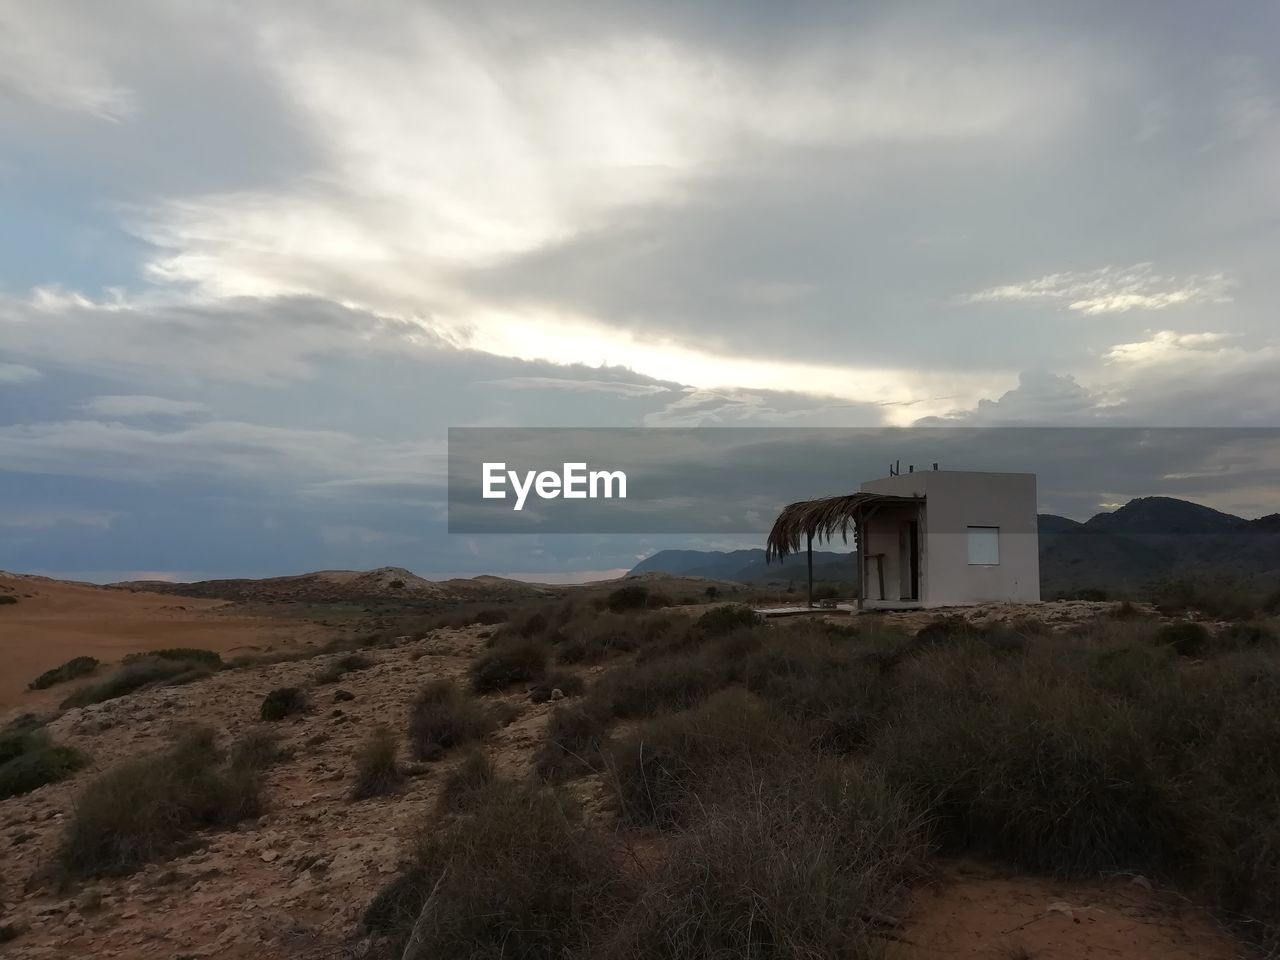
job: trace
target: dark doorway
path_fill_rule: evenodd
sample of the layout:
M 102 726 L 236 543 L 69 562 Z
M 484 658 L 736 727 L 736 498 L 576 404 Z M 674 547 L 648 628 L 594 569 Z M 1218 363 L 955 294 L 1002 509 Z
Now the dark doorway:
M 920 600 L 920 569 L 919 524 L 917 520 L 906 520 L 901 523 L 899 531 L 899 565 L 900 583 L 899 598 L 903 600 Z

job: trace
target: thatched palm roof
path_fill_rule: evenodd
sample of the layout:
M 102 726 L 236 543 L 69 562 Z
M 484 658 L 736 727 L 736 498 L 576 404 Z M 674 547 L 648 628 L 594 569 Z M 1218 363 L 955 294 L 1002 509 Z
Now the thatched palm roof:
M 766 542 L 766 563 L 781 559 L 806 547 L 811 538 L 819 542 L 832 540 L 837 532 L 847 544 L 849 530 L 852 526 L 856 538 L 858 521 L 871 504 L 889 502 L 918 502 L 920 498 L 868 493 L 856 493 L 797 502 L 786 506 L 775 521 Z

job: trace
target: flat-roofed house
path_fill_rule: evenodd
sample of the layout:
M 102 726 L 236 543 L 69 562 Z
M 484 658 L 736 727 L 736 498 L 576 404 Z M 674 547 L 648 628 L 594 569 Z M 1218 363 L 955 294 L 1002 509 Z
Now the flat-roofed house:
M 862 483 L 858 493 L 791 504 L 780 514 L 768 541 L 767 558 L 781 557 L 835 536 L 853 534 L 857 545 L 858 606 L 862 609 L 905 609 L 998 602 L 1039 602 L 1040 593 L 1035 474 L 940 470 L 913 471 Z

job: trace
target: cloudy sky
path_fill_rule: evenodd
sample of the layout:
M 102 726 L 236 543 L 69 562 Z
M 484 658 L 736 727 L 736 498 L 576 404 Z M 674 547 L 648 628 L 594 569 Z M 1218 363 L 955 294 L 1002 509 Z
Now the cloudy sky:
M 1280 270 L 1280 7 L 1260 0 L 1218 8 L 1195 2 L 1072 3 L 468 2 L 228 0 L 0 1 L 0 567 L 90 577 L 258 575 L 396 563 L 430 576 L 481 572 L 559 575 L 620 568 L 666 540 L 446 536 L 445 431 L 452 426 L 895 426 L 953 424 L 1268 426 L 1280 424 Z M 1162 475 L 1136 476 L 1074 497 L 1076 515 L 1157 488 Z M 1256 480 L 1246 493 L 1222 484 L 1180 492 L 1227 509 L 1267 513 Z

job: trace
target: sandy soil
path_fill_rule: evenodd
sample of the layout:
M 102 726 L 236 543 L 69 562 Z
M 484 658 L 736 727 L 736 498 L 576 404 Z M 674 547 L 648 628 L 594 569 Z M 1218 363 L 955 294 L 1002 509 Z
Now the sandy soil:
M 226 601 L 193 599 L 111 589 L 37 577 L 0 573 L 0 592 L 19 597 L 19 603 L 0 607 L 0 717 L 17 708 L 39 710 L 66 696 L 73 687 L 62 684 L 53 691 L 27 692 L 27 685 L 35 676 L 76 656 L 90 655 L 108 664 L 129 653 L 168 647 L 197 647 L 215 650 L 225 655 L 287 646 L 326 636 L 324 628 L 304 621 L 242 616 Z
M 965 861 L 944 864 L 939 884 L 916 892 L 902 938 L 894 952 L 895 960 L 1021 960 L 1077 960 L 1083 958 L 1138 960 L 1228 960 L 1247 955 L 1204 914 L 1173 895 L 1154 888 L 1145 878 L 1136 876 L 1097 883 L 1064 883 L 1017 873 L 997 866 Z

